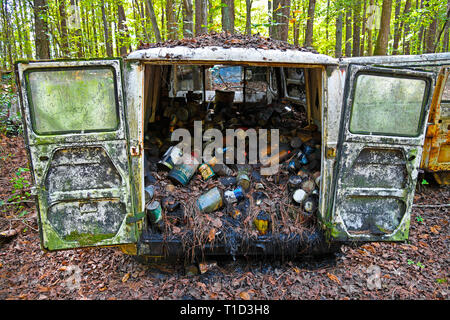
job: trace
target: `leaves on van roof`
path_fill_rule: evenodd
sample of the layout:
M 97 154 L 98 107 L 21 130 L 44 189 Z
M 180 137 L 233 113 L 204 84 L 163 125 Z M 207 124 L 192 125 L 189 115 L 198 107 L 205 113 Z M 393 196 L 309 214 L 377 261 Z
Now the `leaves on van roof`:
M 287 42 L 264 37 L 259 34 L 255 34 L 250 36 L 242 34 L 231 34 L 227 32 L 203 34 L 193 38 L 188 38 L 177 40 L 168 40 L 163 42 L 153 43 L 142 43 L 138 49 L 147 49 L 152 48 L 185 46 L 189 48 L 200 48 L 210 46 L 216 46 L 224 48 L 251 48 L 268 50 L 271 49 L 280 50 L 284 51 L 289 49 L 292 50 L 298 50 L 304 52 L 309 52 L 318 53 L 315 50 L 287 43 Z

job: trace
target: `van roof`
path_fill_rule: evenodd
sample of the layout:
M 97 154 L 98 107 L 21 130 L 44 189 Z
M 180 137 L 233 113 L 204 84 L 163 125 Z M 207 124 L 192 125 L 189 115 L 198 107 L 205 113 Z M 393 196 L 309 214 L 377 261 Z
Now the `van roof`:
M 302 64 L 303 65 L 338 65 L 338 59 L 322 54 L 305 51 L 290 49 L 266 49 L 237 47 L 225 48 L 217 46 L 209 46 L 198 48 L 192 48 L 184 46 L 176 46 L 174 47 L 156 47 L 138 50 L 131 53 L 127 56 L 127 60 L 139 60 L 151 63 L 163 64 L 168 62 L 185 63 L 239 64 L 258 65 L 265 65 L 269 64 L 276 65 Z

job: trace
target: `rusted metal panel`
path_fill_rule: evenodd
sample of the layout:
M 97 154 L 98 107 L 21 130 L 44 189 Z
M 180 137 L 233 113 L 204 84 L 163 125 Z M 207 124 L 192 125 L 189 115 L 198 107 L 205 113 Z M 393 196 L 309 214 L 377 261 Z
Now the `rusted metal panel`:
M 54 250 L 88 246 L 106 246 L 136 242 L 137 238 L 136 225 L 126 225 L 126 217 L 134 215 L 134 208 L 131 190 L 129 157 L 124 108 L 121 65 L 119 60 L 91 61 L 70 61 L 23 63 L 17 65 L 22 106 L 22 113 L 31 164 L 34 185 L 33 189 L 37 197 L 42 247 L 47 250 Z M 107 109 L 97 108 L 96 103 L 117 112 L 117 126 L 108 128 L 109 123 L 114 123 L 107 119 L 107 127 L 102 131 L 95 130 L 99 120 L 104 119 Z M 38 106 L 32 103 L 45 104 L 39 113 L 40 120 L 54 119 L 47 127 L 55 132 L 40 133 L 34 117 Z M 58 73 L 57 82 L 51 76 L 38 78 L 39 82 L 30 82 L 28 76 L 33 73 L 38 76 L 40 72 Z M 111 70 L 111 78 L 95 82 L 96 71 L 105 69 Z M 84 120 L 93 126 L 91 131 L 84 132 Z M 76 78 L 67 79 L 62 76 L 70 74 Z M 85 74 L 89 75 L 89 81 L 84 81 Z M 95 119 L 95 112 L 103 112 L 97 115 L 99 119 Z
M 449 184 L 448 173 L 450 169 L 450 92 L 449 69 L 443 69 L 438 77 L 430 110 L 430 114 L 428 120 L 428 126 L 424 146 L 423 160 L 420 167 L 429 172 L 434 172 L 437 181 L 441 184 Z

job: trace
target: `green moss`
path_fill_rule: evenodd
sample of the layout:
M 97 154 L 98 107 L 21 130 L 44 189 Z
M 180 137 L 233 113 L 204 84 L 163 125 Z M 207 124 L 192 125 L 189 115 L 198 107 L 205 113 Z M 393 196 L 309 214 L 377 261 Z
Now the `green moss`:
M 74 231 L 67 235 L 64 239 L 64 240 L 69 241 L 76 241 L 82 246 L 91 245 L 113 237 L 116 235 L 112 233 L 104 234 L 97 234 L 83 233 L 79 233 L 75 231 Z

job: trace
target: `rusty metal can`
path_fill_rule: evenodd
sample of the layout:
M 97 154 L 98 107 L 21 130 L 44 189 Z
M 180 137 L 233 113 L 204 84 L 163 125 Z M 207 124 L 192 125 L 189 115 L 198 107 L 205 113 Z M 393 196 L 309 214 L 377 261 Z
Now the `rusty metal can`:
M 150 218 L 150 220 L 152 223 L 156 223 L 160 221 L 162 217 L 161 212 L 162 214 L 162 211 L 160 203 L 158 201 L 154 201 L 147 205 L 146 209 L 148 210 Z
M 260 235 L 265 235 L 267 232 L 269 228 L 270 220 L 270 216 L 264 211 L 260 211 L 256 218 L 254 220 L 254 224 Z
M 222 207 L 223 203 L 223 200 L 222 195 L 220 191 L 217 187 L 215 187 L 199 197 L 197 201 L 197 203 L 198 207 L 201 212 L 212 212 Z
M 212 168 L 207 164 L 205 163 L 200 166 L 199 166 L 198 170 L 199 170 L 204 180 L 206 181 L 213 177 L 215 174 Z
M 191 157 L 187 161 L 180 164 L 175 165 L 171 170 L 168 175 L 169 178 L 176 183 L 181 184 L 184 186 L 187 185 L 187 184 L 195 173 L 199 165 L 199 163 L 196 157 L 195 153 L 193 153 Z
M 248 169 L 244 168 L 244 169 L 239 170 L 237 176 L 237 185 L 241 186 L 244 190 L 248 190 L 250 186 L 250 179 L 248 173 Z

